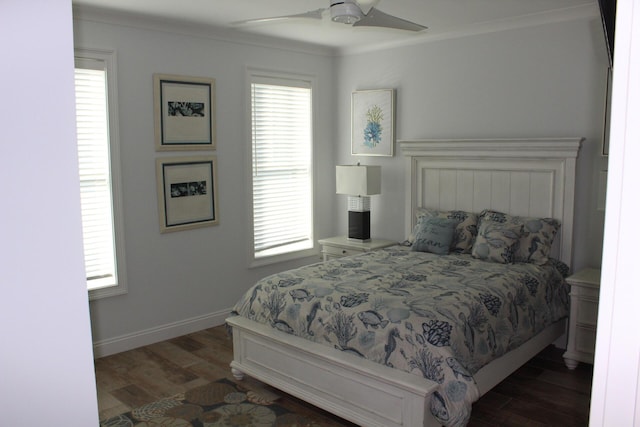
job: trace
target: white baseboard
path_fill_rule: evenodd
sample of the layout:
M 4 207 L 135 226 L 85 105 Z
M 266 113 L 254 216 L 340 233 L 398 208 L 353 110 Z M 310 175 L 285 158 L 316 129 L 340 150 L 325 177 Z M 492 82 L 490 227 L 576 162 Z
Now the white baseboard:
M 93 342 L 94 358 L 98 358 L 125 351 L 195 332 L 224 324 L 226 318 L 230 315 L 231 309 L 226 309 L 220 311 L 168 324 L 163 325 L 149 329 L 108 339 Z

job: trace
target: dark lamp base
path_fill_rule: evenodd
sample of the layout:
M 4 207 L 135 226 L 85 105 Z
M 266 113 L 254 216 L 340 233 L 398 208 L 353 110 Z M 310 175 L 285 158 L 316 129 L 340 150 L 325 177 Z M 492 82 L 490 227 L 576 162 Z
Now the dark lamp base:
M 348 238 L 356 240 L 365 241 L 370 240 L 370 211 L 358 212 L 360 211 L 348 211 Z

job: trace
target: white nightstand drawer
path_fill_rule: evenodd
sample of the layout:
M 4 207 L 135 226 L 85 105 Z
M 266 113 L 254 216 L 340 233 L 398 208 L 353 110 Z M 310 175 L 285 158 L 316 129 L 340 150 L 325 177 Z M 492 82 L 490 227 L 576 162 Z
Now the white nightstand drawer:
M 322 250 L 323 254 L 326 254 L 330 256 L 336 256 L 340 257 L 353 255 L 360 254 L 364 252 L 363 250 L 358 250 L 348 249 L 340 247 L 325 245 Z
M 598 308 L 598 303 L 595 301 L 584 300 L 580 300 L 576 308 L 576 320 L 578 324 L 582 324 L 595 326 L 597 324 Z
M 374 239 L 366 241 L 361 241 L 349 239 L 344 236 L 337 236 L 324 239 L 318 241 L 321 246 L 324 261 L 347 256 L 359 254 L 380 249 L 397 244 L 395 241 L 383 239 Z
M 582 283 L 573 283 L 566 281 L 572 286 L 571 295 L 581 299 L 596 301 L 599 299 L 599 287 L 591 287 L 594 285 L 590 285 Z
M 570 369 L 575 369 L 579 362 L 593 363 L 596 338 L 596 329 L 598 313 L 598 304 L 600 281 L 600 269 L 588 268 L 580 271 L 567 278 L 566 281 L 571 287 L 570 295 L 571 301 L 567 347 L 567 351 L 563 355 L 566 366 Z
M 596 337 L 596 331 L 594 328 L 578 326 L 576 327 L 575 346 L 575 350 L 592 355 L 594 353 Z

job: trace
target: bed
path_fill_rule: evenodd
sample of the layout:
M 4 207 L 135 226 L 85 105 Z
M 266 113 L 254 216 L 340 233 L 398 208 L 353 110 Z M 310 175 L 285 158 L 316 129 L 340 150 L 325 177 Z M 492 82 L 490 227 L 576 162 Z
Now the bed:
M 562 337 L 566 329 L 567 299 L 563 278 L 571 264 L 575 168 L 581 138 L 484 140 L 426 140 L 397 142 L 406 161 L 406 193 L 405 228 L 411 247 L 400 245 L 357 256 L 320 263 L 264 278 L 245 295 L 235 308 L 238 314 L 226 320 L 233 332 L 234 353 L 231 369 L 237 380 L 247 374 L 357 424 L 367 426 L 415 426 L 464 425 L 469 416 L 470 404 L 548 345 Z M 494 243 L 498 223 L 503 240 L 522 236 L 522 218 L 546 219 L 545 227 L 553 225 L 554 241 L 540 259 L 540 241 L 533 239 L 514 252 L 515 245 Z M 472 214 L 483 218 L 472 242 L 460 232 L 463 219 L 451 222 L 451 212 Z M 424 238 L 424 224 L 442 234 L 453 233 L 454 241 L 446 239 L 447 255 L 440 254 L 433 233 Z M 420 303 L 446 297 L 450 299 L 426 308 Z M 426 294 L 425 281 L 436 288 L 435 294 Z M 511 263 L 516 258 L 536 255 L 527 262 Z M 514 291 L 507 282 L 521 285 Z M 429 246 L 426 252 L 418 249 L 421 244 Z M 284 298 L 293 303 L 285 308 Z

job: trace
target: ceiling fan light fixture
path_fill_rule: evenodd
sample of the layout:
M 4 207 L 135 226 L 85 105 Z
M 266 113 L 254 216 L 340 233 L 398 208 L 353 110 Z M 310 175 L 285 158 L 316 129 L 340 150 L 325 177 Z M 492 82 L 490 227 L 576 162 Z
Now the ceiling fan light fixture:
M 360 20 L 362 16 L 362 12 L 358 6 L 358 5 L 348 1 L 338 2 L 332 3 L 330 8 L 331 16 L 332 21 L 351 25 Z

